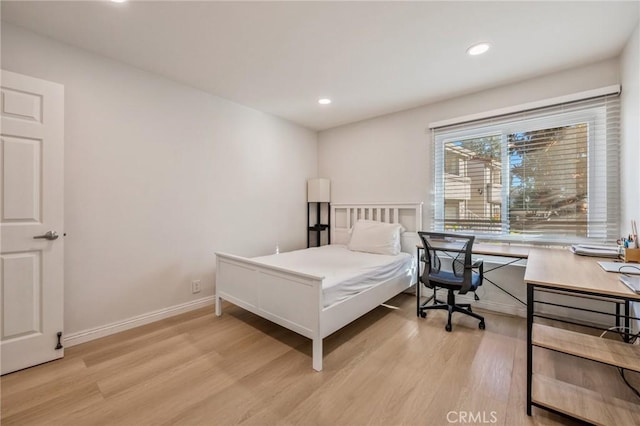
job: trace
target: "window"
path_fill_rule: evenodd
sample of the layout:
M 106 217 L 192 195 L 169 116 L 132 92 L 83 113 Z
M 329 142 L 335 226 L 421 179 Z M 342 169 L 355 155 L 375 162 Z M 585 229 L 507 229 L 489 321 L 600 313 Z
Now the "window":
M 434 229 L 441 231 L 459 231 L 503 239 L 575 242 L 615 240 L 618 236 L 619 196 L 619 100 L 618 96 L 605 96 L 596 98 L 509 115 L 434 129 L 435 155 L 435 188 Z

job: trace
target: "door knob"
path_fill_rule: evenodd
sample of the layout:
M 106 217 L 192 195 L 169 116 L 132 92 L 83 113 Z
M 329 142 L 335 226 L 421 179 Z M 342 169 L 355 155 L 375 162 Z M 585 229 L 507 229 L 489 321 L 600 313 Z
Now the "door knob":
M 35 239 L 40 239 L 55 240 L 60 236 L 55 232 L 57 231 L 49 231 L 45 233 L 46 234 L 32 237 Z

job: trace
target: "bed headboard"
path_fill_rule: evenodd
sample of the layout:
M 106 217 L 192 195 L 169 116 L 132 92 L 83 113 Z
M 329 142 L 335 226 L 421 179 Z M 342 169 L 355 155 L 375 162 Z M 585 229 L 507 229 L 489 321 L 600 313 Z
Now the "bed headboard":
M 402 251 L 413 254 L 416 246 L 420 241 L 417 232 L 422 230 L 422 203 L 355 203 L 351 204 L 341 203 L 331 204 L 331 235 L 332 243 L 339 244 L 347 244 L 349 240 L 349 231 L 358 219 L 363 219 L 389 223 L 399 223 L 407 230 L 402 234 L 401 239 Z

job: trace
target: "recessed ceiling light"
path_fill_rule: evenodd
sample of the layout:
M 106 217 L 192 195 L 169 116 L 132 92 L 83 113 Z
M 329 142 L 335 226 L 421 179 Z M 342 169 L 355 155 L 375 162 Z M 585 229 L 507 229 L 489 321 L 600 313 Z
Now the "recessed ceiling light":
M 327 105 L 331 103 L 332 102 L 331 99 L 326 98 L 322 98 L 318 100 L 318 103 L 323 105 Z
M 467 51 L 468 54 L 473 56 L 482 54 L 488 51 L 490 47 L 491 46 L 487 43 L 483 42 L 482 43 L 478 43 L 468 48 Z
M 118 3 L 123 3 L 127 1 L 128 0 L 111 0 L 111 2 Z

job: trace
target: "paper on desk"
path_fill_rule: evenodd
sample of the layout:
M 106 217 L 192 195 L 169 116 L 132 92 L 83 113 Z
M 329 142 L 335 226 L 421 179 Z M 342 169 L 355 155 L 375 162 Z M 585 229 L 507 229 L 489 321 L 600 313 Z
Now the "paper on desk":
M 610 262 L 600 261 L 596 263 L 598 263 L 605 271 L 610 272 L 629 274 L 640 274 L 640 264 L 634 263 Z
M 620 276 L 620 281 L 624 283 L 626 286 L 637 294 L 640 294 L 640 277 L 635 276 L 633 277 L 622 275 Z
M 619 254 L 617 246 L 593 245 L 579 244 L 571 245 L 570 249 L 574 254 L 588 256 L 617 258 Z

